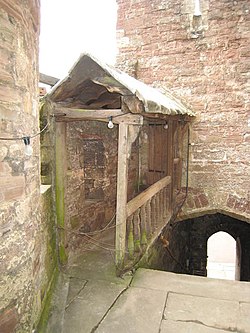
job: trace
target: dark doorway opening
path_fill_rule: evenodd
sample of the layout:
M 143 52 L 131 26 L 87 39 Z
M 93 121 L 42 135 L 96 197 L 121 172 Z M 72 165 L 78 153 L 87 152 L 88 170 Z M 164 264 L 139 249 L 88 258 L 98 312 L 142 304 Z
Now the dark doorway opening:
M 235 244 L 235 280 L 246 281 L 250 281 L 250 224 L 227 215 L 218 213 L 216 214 L 210 214 L 178 222 L 172 225 L 167 225 L 154 248 L 154 255 L 148 265 L 153 268 L 179 273 L 203 276 L 207 276 L 208 252 L 207 244 L 210 237 L 219 232 L 224 232 L 231 236 Z M 157 251 L 157 257 L 155 254 Z

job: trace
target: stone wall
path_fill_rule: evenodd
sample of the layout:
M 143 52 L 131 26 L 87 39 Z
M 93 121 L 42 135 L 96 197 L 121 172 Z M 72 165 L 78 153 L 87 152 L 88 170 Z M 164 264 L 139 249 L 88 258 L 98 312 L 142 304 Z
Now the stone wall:
M 5 333 L 16 332 L 24 333 L 31 332 L 39 317 L 46 295 L 46 291 L 53 271 L 55 262 L 53 241 L 50 248 L 49 243 L 53 234 L 47 223 L 52 222 L 53 218 L 48 212 L 51 206 L 50 193 L 45 193 L 41 199 L 40 188 L 40 158 L 39 135 L 30 140 L 33 150 L 32 156 L 25 156 L 24 151 L 24 144 L 22 140 L 0 141 L 0 298 L 0 331 Z M 32 135 L 39 132 L 38 87 L 38 56 L 39 12 L 40 1 L 36 0 L 18 1 L 5 0 L 0 2 L 0 121 L 0 136 L 5 138 L 22 137 L 26 135 Z M 45 210 L 41 212 L 41 205 Z
M 120 67 L 144 82 L 159 87 L 167 89 L 191 106 L 196 113 L 196 118 L 191 127 L 190 165 L 189 182 L 189 196 L 186 204 L 182 211 L 181 219 L 195 214 L 200 215 L 206 212 L 219 210 L 243 220 L 249 220 L 250 216 L 249 190 L 250 186 L 249 150 L 250 126 L 249 111 L 250 107 L 249 94 L 250 46 L 250 5 L 248 0 L 236 1 L 209 1 L 201 0 L 202 16 L 194 16 L 194 1 L 188 0 L 180 1 L 150 0 L 117 0 L 118 6 L 118 14 L 117 35 L 119 51 L 118 62 Z
M 118 132 L 118 125 L 112 129 L 108 129 L 106 123 L 94 121 L 76 121 L 67 123 L 66 139 L 67 147 L 67 176 L 65 193 L 65 223 L 67 231 L 66 236 L 67 240 L 66 245 L 69 254 L 75 255 L 78 249 L 89 248 L 89 239 L 82 234 L 99 230 L 103 228 L 113 219 L 113 226 L 115 222 L 116 198 L 117 172 Z M 132 198 L 137 190 L 138 172 L 138 142 L 133 143 L 131 155 L 129 161 L 128 188 L 128 198 Z

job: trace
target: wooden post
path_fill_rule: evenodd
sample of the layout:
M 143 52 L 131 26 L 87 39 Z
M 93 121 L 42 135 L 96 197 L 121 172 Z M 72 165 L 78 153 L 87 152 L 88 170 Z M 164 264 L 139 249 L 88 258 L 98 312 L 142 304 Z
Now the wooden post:
M 173 132 L 174 134 L 173 127 L 173 121 L 171 120 L 169 120 L 168 125 L 168 165 L 167 170 L 168 168 L 168 175 L 171 176 L 172 181 L 170 185 L 169 186 L 169 207 L 171 214 L 173 210 L 173 170 L 174 166 L 173 157 Z
M 117 195 L 116 218 L 116 265 L 118 269 L 122 269 L 124 262 L 125 253 L 126 235 L 126 222 L 127 214 L 126 210 L 127 200 L 127 186 L 128 164 L 129 145 L 128 134 L 128 128 L 129 124 L 124 123 L 119 124 L 118 159 L 117 186 Z
M 66 123 L 59 122 L 55 124 L 56 128 L 56 140 L 55 144 L 56 152 L 55 165 L 56 173 L 55 177 L 56 197 L 56 213 L 57 217 L 58 237 L 58 243 L 59 259 L 61 264 L 66 264 L 67 260 L 67 256 L 65 250 L 65 203 L 64 199 L 65 189 L 65 184 L 66 162 Z
M 127 209 L 127 195 L 128 185 L 127 181 L 128 175 L 128 161 L 132 144 L 137 137 L 140 131 L 140 127 L 143 123 L 143 117 L 138 115 L 133 115 L 129 114 L 116 118 L 119 119 L 118 153 L 118 158 L 117 181 L 116 222 L 116 261 L 117 273 L 123 269 L 124 265 L 125 254 L 126 248 L 126 231 Z

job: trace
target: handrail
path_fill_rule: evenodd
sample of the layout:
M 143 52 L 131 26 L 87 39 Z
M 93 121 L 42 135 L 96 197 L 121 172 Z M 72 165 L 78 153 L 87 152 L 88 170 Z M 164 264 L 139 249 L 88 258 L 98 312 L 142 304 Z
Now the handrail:
M 171 183 L 171 176 L 167 176 L 165 177 L 154 184 L 152 185 L 134 198 L 129 201 L 126 206 L 126 213 L 127 217 L 128 217 L 133 214 L 136 210 L 142 206 L 151 198 L 157 193 L 165 187 Z

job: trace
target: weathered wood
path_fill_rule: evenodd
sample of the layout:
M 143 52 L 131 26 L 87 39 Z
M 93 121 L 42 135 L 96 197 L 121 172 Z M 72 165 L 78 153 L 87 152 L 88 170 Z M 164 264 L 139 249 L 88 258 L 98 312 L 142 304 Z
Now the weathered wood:
M 128 113 L 120 116 L 118 116 L 113 118 L 112 121 L 115 123 L 120 124 L 124 123 L 132 125 L 143 125 L 143 117 L 144 116 L 133 114 Z
M 143 205 L 159 191 L 171 183 L 171 176 L 167 176 L 160 180 L 156 183 L 152 185 L 134 198 L 128 202 L 126 207 L 127 217 L 134 213 L 135 211 Z
M 135 252 L 141 252 L 141 237 L 140 222 L 141 224 L 140 217 L 140 210 L 138 209 L 134 214 L 133 219 L 134 237 Z
M 134 239 L 133 222 L 133 215 L 132 215 L 128 218 L 127 223 L 127 233 L 128 237 L 127 241 L 127 245 L 129 257 L 129 259 L 133 259 L 134 257 Z
M 168 161 L 167 159 L 168 168 L 167 166 L 168 173 L 171 177 L 172 180 L 173 178 L 174 160 L 173 143 L 174 129 L 174 125 L 172 120 L 169 120 L 168 125 Z M 170 211 L 172 211 L 173 197 L 173 181 L 172 181 L 170 186 L 169 187 L 169 207 Z
M 141 244 L 142 246 L 146 246 L 147 244 L 147 230 L 146 226 L 147 222 L 146 207 L 146 203 L 141 207 L 140 211 L 140 215 L 141 231 Z
M 164 219 L 166 218 L 167 214 L 167 188 L 164 188 L 163 191 L 163 213 Z
M 126 213 L 127 195 L 127 189 L 128 159 L 129 144 L 128 135 L 128 125 L 123 123 L 119 125 L 118 153 L 118 160 L 117 183 L 117 196 L 116 219 L 116 266 L 121 269 L 123 265 L 124 261 L 126 240 L 126 221 L 127 217 Z
M 163 202 L 164 198 L 164 189 L 163 189 L 159 192 L 160 202 L 160 211 L 161 219 L 161 223 L 164 223 L 164 200 Z
M 123 96 L 121 97 L 122 103 L 122 107 L 123 109 L 127 109 L 128 112 L 134 113 L 138 114 L 144 112 L 145 110 L 143 102 L 136 96 L 134 95 L 129 95 L 127 96 Z
M 121 109 L 107 109 L 103 110 L 97 109 L 98 110 L 89 109 L 79 109 L 63 107 L 54 106 L 54 110 L 53 110 L 55 118 L 56 117 L 63 117 L 72 119 L 76 118 L 79 119 L 92 120 L 105 119 L 108 123 L 108 119 L 111 115 L 113 117 L 121 116 L 125 114 Z
M 157 194 L 156 192 L 155 199 L 155 213 L 156 223 L 156 227 L 160 226 L 161 225 L 161 221 L 160 206 L 160 192 L 158 192 Z
M 47 74 L 39 73 L 39 82 L 52 86 L 54 86 L 59 80 L 60 79 L 51 76 L 45 75 Z
M 64 199 L 65 191 L 66 169 L 66 123 L 56 123 L 56 154 L 55 163 L 56 173 L 55 178 L 56 192 L 55 190 L 56 198 L 56 209 L 58 232 L 59 259 L 61 264 L 65 264 L 67 260 L 67 257 L 65 253 L 65 229 L 64 231 L 65 225 L 65 197 Z
M 148 238 L 151 237 L 152 232 L 151 217 L 151 199 L 149 199 L 146 204 L 146 226 L 147 236 Z
M 94 109 L 96 110 L 91 109 L 69 108 L 55 105 L 53 112 L 55 117 L 60 117 L 60 120 L 64 118 L 68 120 L 68 119 L 89 120 L 98 120 L 109 121 L 109 117 L 113 116 L 112 117 L 112 122 L 115 124 L 119 124 L 124 123 L 132 125 L 143 125 L 143 116 L 124 112 L 120 109 Z
M 156 218 L 156 199 L 154 195 L 151 200 L 151 220 L 152 232 L 154 233 L 157 227 Z

